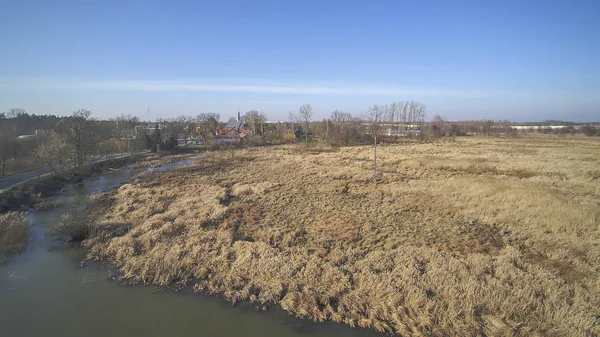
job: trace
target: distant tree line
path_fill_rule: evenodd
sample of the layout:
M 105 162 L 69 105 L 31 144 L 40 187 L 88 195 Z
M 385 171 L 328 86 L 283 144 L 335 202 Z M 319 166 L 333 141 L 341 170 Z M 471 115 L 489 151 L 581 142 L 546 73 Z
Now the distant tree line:
M 88 110 L 79 110 L 66 117 L 30 114 L 23 109 L 15 108 L 0 114 L 0 176 L 48 165 L 58 172 L 76 172 L 93 160 L 117 154 L 135 154 L 147 148 L 153 152 L 170 150 L 180 145 L 198 144 L 207 150 L 217 146 L 215 136 L 226 124 L 218 113 L 201 113 L 195 116 L 180 116 L 170 119 L 160 119 L 151 123 L 142 121 L 136 116 L 124 115 L 108 120 L 96 120 Z M 564 135 L 584 134 L 588 136 L 600 136 L 600 124 L 580 124 L 554 120 L 533 124 L 523 123 L 529 128 L 517 128 L 513 122 L 506 120 L 449 121 L 439 115 L 435 115 L 426 123 L 426 106 L 417 101 L 398 101 L 387 104 L 376 104 L 368 107 L 363 114 L 357 115 L 338 110 L 331 112 L 328 118 L 313 121 L 313 106 L 304 103 L 296 112 L 290 112 L 288 120 L 280 122 L 269 122 L 265 112 L 250 110 L 242 115 L 246 132 L 243 142 L 246 146 L 258 146 L 302 142 L 308 147 L 312 142 L 332 146 L 345 146 L 412 141 L 421 141 L 433 138 L 477 135 L 506 137 L 532 133 Z
M 580 123 L 557 121 L 545 121 L 538 123 L 515 123 L 508 120 L 483 120 L 461 121 L 449 121 L 438 115 L 434 115 L 431 121 L 425 125 L 424 129 L 429 137 L 435 137 L 476 136 L 486 136 L 507 137 L 537 133 L 545 134 L 564 135 L 568 135 L 583 134 L 589 136 L 595 136 L 599 135 L 600 125 L 591 123 Z

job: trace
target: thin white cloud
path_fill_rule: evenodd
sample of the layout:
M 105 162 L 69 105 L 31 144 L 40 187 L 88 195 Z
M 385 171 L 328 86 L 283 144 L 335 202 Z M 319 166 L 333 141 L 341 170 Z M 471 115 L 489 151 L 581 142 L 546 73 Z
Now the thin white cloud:
M 303 101 L 298 100 L 298 101 L 277 100 L 242 100 L 240 101 L 236 101 L 236 103 L 247 104 L 269 105 L 299 105 L 304 104 Z
M 111 90 L 134 91 L 179 91 L 248 93 L 269 94 L 316 95 L 369 95 L 392 96 L 427 96 L 450 97 L 487 97 L 508 94 L 497 92 L 472 91 L 432 88 L 413 88 L 389 86 L 365 85 L 347 85 L 275 84 L 271 83 L 263 84 L 219 83 L 203 81 L 162 81 L 140 80 L 83 80 L 49 79 L 0 79 L 0 85 L 9 86 L 22 86 L 28 88 L 86 90 Z

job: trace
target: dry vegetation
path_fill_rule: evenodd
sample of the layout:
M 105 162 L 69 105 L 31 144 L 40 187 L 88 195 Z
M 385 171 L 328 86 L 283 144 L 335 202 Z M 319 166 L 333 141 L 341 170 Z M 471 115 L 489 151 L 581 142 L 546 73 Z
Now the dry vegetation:
M 135 163 L 128 165 L 128 168 L 133 168 L 152 167 L 156 167 L 171 163 L 176 161 L 190 158 L 197 155 L 193 153 L 179 154 L 155 154 L 149 154 L 144 156 L 140 156 Z
M 330 320 L 407 336 L 478 336 L 591 336 L 600 334 L 600 143 L 583 139 L 484 139 L 464 138 L 454 142 L 380 147 L 378 165 L 383 170 L 380 184 L 373 184 L 370 147 L 343 148 L 336 151 L 306 151 L 293 147 L 284 147 L 237 151 L 235 159 L 215 153 L 194 164 L 165 173 L 146 174 L 106 195 L 112 206 L 103 221 L 109 226 L 128 223 L 129 232 L 89 240 L 89 259 L 111 263 L 121 270 L 123 278 L 135 283 L 170 284 L 193 284 L 196 290 L 223 295 L 232 302 L 249 300 L 260 305 L 278 304 L 292 314 L 318 321 Z
M 26 216 L 20 212 L 8 212 L 4 214 L 0 214 L 0 263 L 9 255 L 20 252 L 25 249 L 28 241 L 28 230 Z

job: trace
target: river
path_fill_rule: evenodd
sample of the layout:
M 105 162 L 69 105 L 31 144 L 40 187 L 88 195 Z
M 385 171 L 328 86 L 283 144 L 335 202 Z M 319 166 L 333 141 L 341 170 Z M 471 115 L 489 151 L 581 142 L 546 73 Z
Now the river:
M 164 171 L 188 164 L 193 160 L 182 160 L 156 168 L 136 169 L 124 169 L 88 179 L 78 186 L 70 186 L 54 198 L 57 208 L 46 211 L 29 211 L 28 218 L 32 235 L 26 251 L 9 259 L 8 263 L 0 266 L 0 335 L 8 337 L 35 336 L 83 336 L 87 337 L 124 336 L 130 337 L 143 336 L 246 336 L 282 336 L 382 336 L 371 330 L 353 329 L 345 325 L 330 322 L 318 324 L 294 318 L 276 307 L 266 312 L 255 310 L 251 305 L 243 303 L 233 306 L 217 296 L 194 295 L 187 292 L 160 291 L 154 286 L 122 286 L 111 278 L 111 272 L 107 267 L 95 264 L 79 266 L 86 250 L 79 248 L 53 248 L 45 236 L 45 226 L 53 221 L 70 207 L 71 199 L 102 192 L 128 182 L 137 174 L 144 171 Z

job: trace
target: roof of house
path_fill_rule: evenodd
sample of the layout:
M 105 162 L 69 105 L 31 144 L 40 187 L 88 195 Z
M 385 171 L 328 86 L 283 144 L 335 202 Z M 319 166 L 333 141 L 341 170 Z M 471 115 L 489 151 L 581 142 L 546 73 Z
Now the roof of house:
M 245 129 L 243 128 L 234 128 L 226 127 L 226 128 L 218 130 L 218 134 L 214 137 L 219 138 L 241 138 L 245 137 L 247 133 Z
M 232 118 L 229 122 L 226 127 L 227 128 L 235 128 L 240 129 L 238 128 L 243 128 L 245 122 L 243 117 L 241 117 L 237 120 L 233 119 Z

